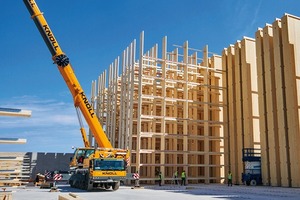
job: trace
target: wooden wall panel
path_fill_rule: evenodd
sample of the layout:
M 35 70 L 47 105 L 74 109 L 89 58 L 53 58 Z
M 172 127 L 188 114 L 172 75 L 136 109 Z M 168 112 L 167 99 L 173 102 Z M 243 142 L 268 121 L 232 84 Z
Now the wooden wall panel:
M 227 173 L 230 169 L 231 165 L 230 164 L 230 137 L 229 132 L 230 134 L 229 117 L 229 105 L 228 98 L 229 100 L 228 83 L 228 53 L 227 49 L 223 49 L 222 54 L 222 68 L 223 72 L 222 77 L 222 84 L 224 88 L 223 91 L 223 99 L 222 99 L 224 106 L 223 115 L 224 129 L 223 127 L 224 133 L 223 131 L 224 137 L 224 160 L 225 170 L 223 173 L 227 174 Z
M 244 145 L 244 129 L 243 112 L 244 114 L 243 105 L 243 88 L 242 71 L 241 48 L 241 42 L 239 41 L 234 45 L 235 53 L 235 58 L 234 56 L 235 63 L 234 67 L 235 73 L 235 97 L 234 97 L 236 101 L 233 105 L 236 109 L 236 114 L 235 119 L 236 127 L 235 148 L 236 154 L 235 152 L 235 157 L 234 157 L 237 168 L 235 175 L 236 179 L 236 183 L 241 183 L 241 175 L 243 171 L 242 153 L 242 149 Z
M 299 117 L 298 113 L 300 107 L 297 93 L 300 92 L 297 87 L 297 80 L 299 80 L 300 70 L 300 42 L 299 38 L 300 28 L 300 18 L 289 15 L 285 15 L 282 19 L 282 29 L 283 59 L 284 69 L 285 71 L 284 76 L 286 88 L 286 100 L 287 104 L 286 109 L 287 115 L 289 142 L 290 157 L 291 171 L 291 187 L 300 187 L 300 177 L 299 173 L 300 165 L 299 166 L 300 158 L 299 148 L 300 140 L 299 121 Z
M 244 148 L 254 147 L 254 135 L 259 135 L 259 127 L 254 127 L 254 123 L 253 109 L 257 100 L 256 98 L 257 90 L 257 79 L 256 62 L 255 41 L 250 38 L 244 38 L 241 42 L 241 54 L 242 74 L 241 78 L 243 82 L 242 86 L 243 104 L 243 114 L 244 138 L 243 137 L 244 143 Z
M 278 120 L 277 118 L 278 126 L 278 131 L 279 135 L 278 136 L 280 160 L 281 185 L 286 187 L 291 186 L 290 179 L 290 159 L 288 142 L 289 138 L 288 137 L 287 116 L 286 109 L 285 88 L 286 88 L 284 80 L 284 71 L 282 57 L 283 57 L 282 52 L 282 41 L 281 34 L 282 36 L 281 27 L 281 20 L 277 20 L 272 24 L 273 28 L 273 34 L 274 56 L 274 66 L 276 85 L 275 83 L 276 91 L 276 105 Z
M 228 81 L 228 116 L 227 114 L 229 125 L 228 133 L 229 141 L 229 153 L 228 160 L 230 168 L 234 176 L 234 183 L 241 184 L 241 175 L 244 170 L 244 164 L 242 160 L 242 148 L 252 148 L 256 147 L 260 148 L 260 136 L 259 121 L 257 81 L 256 56 L 254 39 L 249 38 L 245 38 L 241 41 L 239 41 L 233 46 L 229 46 L 223 53 L 223 64 L 226 64 Z
M 262 177 L 264 184 L 269 185 L 270 181 L 270 176 L 269 172 L 270 168 L 269 161 L 268 135 L 267 128 L 268 130 L 266 104 L 267 104 L 266 99 L 266 94 L 265 96 L 266 91 L 265 80 L 265 68 L 263 41 L 263 33 L 262 29 L 259 29 L 256 33 L 256 44 L 257 66 L 257 75 L 258 85 L 259 107 L 259 111 L 260 129 L 261 151 L 261 163 Z
M 266 142 L 262 143 L 262 149 L 267 151 L 267 155 L 262 155 L 262 166 L 263 182 L 265 185 L 269 185 L 276 186 L 280 185 L 280 160 L 279 151 L 278 144 L 279 146 L 278 136 L 277 119 L 276 98 L 274 68 L 273 38 L 273 31 L 271 25 L 268 25 L 262 30 L 257 31 L 256 35 L 257 51 L 258 62 L 262 71 L 259 75 L 263 81 L 263 87 L 260 88 L 263 101 L 262 100 L 261 105 L 263 108 L 260 113 L 264 116 L 264 120 L 261 120 L 262 126 L 264 129 L 261 131 L 266 135 L 262 135 L 262 140 L 266 140 Z
M 274 64 L 273 41 L 273 33 L 272 28 L 269 24 L 268 26 L 264 27 L 263 32 L 264 36 L 263 40 L 264 50 L 265 76 L 266 84 L 266 88 L 265 92 L 267 105 L 266 103 L 267 114 L 268 130 L 267 129 L 268 134 L 269 152 L 269 159 L 270 169 L 270 175 L 271 179 L 270 181 L 270 185 L 275 186 L 280 185 L 280 160 L 279 151 L 278 144 L 279 146 L 278 135 L 277 120 L 276 99 L 276 95 L 274 71 Z
M 300 68 L 300 41 L 299 37 L 300 29 L 300 18 L 287 14 L 280 19 L 276 19 L 271 25 L 267 24 L 263 29 L 259 29 L 256 33 L 256 43 L 258 72 L 259 94 L 259 103 L 262 150 L 262 172 L 264 184 L 275 186 L 296 187 L 300 187 L 300 178 L 299 174 L 300 162 L 299 146 L 300 140 L 299 120 L 300 94 L 299 82 Z
M 238 160 L 236 159 L 238 156 L 237 142 L 236 138 L 238 137 L 237 134 L 237 130 L 236 115 L 237 117 L 236 103 L 237 99 L 236 98 L 236 85 L 235 80 L 236 82 L 235 75 L 236 77 L 235 66 L 235 49 L 233 45 L 227 48 L 228 57 L 227 58 L 227 62 L 228 84 L 228 105 L 229 119 L 228 117 L 229 123 L 229 159 L 230 157 L 229 164 L 229 170 L 231 170 L 233 174 L 239 174 L 238 165 Z M 238 177 L 234 176 L 233 181 L 235 184 L 239 181 Z

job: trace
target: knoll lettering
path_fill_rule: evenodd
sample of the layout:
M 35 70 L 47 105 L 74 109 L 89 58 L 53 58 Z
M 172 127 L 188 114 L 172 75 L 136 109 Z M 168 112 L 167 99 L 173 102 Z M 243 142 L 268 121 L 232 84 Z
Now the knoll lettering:
M 48 38 L 55 50 L 57 50 L 58 46 L 58 44 L 49 27 L 47 26 L 49 25 L 43 25 L 44 30 Z
M 83 101 L 91 116 L 93 119 L 93 115 L 95 114 L 90 103 L 89 102 L 85 94 L 83 93 L 85 92 L 82 92 L 80 93 Z
M 117 173 L 115 172 L 104 172 L 101 174 L 106 175 L 117 175 Z

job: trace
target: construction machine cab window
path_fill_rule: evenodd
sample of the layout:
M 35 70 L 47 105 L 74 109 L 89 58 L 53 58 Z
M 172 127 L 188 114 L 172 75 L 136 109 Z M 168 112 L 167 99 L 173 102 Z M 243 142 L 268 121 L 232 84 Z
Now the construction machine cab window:
M 101 170 L 112 171 L 125 170 L 125 164 L 123 160 L 118 160 L 114 159 L 110 160 L 99 159 L 95 160 L 94 165 L 94 170 Z
M 76 157 L 78 163 L 83 163 L 83 161 L 84 159 L 89 157 L 89 156 L 95 152 L 95 150 L 93 149 L 79 149 L 79 151 L 78 149 L 76 153 L 76 150 L 74 154 L 77 154 Z

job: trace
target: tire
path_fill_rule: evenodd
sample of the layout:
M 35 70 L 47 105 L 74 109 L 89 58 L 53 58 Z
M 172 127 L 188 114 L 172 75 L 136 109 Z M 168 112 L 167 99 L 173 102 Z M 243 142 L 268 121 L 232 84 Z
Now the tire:
M 105 189 L 110 189 L 111 186 L 108 184 L 106 184 L 104 185 Z
M 88 190 L 89 186 L 89 178 L 88 174 L 85 174 L 84 179 L 82 182 L 82 189 L 84 190 Z
M 249 186 L 251 182 L 252 181 L 245 181 L 247 186 Z
M 120 185 L 120 182 L 115 182 L 114 184 L 113 182 L 112 188 L 114 191 L 119 189 Z
M 85 182 L 84 186 L 84 190 L 89 191 L 91 191 L 93 189 L 93 185 L 91 182 L 90 184 L 88 180 L 87 182 Z
M 87 187 L 87 191 L 91 191 L 93 188 L 93 183 L 88 183 Z
M 250 182 L 251 187 L 252 186 L 256 186 L 257 185 L 257 181 L 254 179 L 253 178 Z
M 69 181 L 69 184 L 73 189 L 74 187 L 73 181 Z

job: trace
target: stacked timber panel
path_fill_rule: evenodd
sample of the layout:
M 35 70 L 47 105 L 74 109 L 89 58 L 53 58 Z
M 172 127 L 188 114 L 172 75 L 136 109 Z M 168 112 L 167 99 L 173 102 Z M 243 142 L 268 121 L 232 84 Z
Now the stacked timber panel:
M 300 157 L 299 150 L 300 138 L 299 125 L 300 83 L 300 36 L 300 18 L 286 14 L 280 19 L 275 20 L 272 25 L 267 25 L 263 29 L 259 29 L 256 33 L 258 74 L 260 100 L 259 105 L 261 116 L 262 168 L 263 180 L 265 184 L 274 186 L 295 187 L 300 187 L 299 164 Z
M 233 182 L 239 184 L 241 183 L 241 175 L 244 170 L 244 165 L 242 161 L 242 148 L 260 148 L 259 112 L 258 111 L 258 97 L 257 74 L 256 61 L 255 42 L 253 39 L 245 37 L 242 41 L 237 41 L 235 45 L 231 45 L 227 48 L 223 50 L 222 57 L 223 70 L 228 72 L 222 83 L 227 86 L 227 92 L 224 102 L 227 106 L 227 110 L 224 113 L 224 121 L 228 122 L 228 128 L 224 129 L 225 140 L 225 144 L 228 145 L 228 149 L 226 148 L 225 159 L 226 167 L 227 165 L 226 171 L 230 171 L 234 174 L 233 178 Z
M 29 160 L 26 154 L 24 153 L 4 153 L 0 152 L 0 186 L 15 186 L 15 185 L 19 186 L 23 184 L 26 184 L 30 177 L 29 175 L 30 173 Z M 30 110 L 26 110 L 9 108 L 0 108 L 0 116 L 26 117 L 30 117 L 31 116 L 31 112 Z M 12 138 L 0 138 L 0 145 L 3 144 L 22 144 L 26 143 L 26 139 Z
M 139 50 L 139 59 L 136 60 L 136 44 L 135 40 L 124 52 L 119 66 L 118 58 L 110 67 L 108 78 L 108 86 L 103 85 L 104 74 L 100 76 L 100 84 L 97 98 L 97 113 L 103 126 L 106 127 L 106 132 L 115 147 L 124 148 L 128 147 L 131 151 L 131 172 L 139 171 L 140 176 L 142 181 L 152 183 L 156 180 L 159 170 L 163 173 L 164 181 L 171 183 L 174 173 L 177 169 L 179 174 L 185 169 L 189 183 L 208 183 L 219 182 L 225 177 L 221 170 L 225 166 L 221 159 L 224 153 L 223 130 L 223 101 L 222 62 L 221 56 L 212 55 L 209 59 L 207 47 L 202 51 L 189 48 L 188 42 L 170 52 L 167 49 L 167 37 L 163 38 L 161 49 L 157 44 L 148 51 L 144 53 L 144 33 L 140 35 Z M 201 51 L 203 59 L 197 56 Z M 161 50 L 161 56 L 158 55 Z
M 29 179 L 30 179 L 30 172 L 29 159 L 25 153 L 15 153 L 1 152 L 0 155 L 0 186 L 21 186 L 19 185 L 27 184 Z

